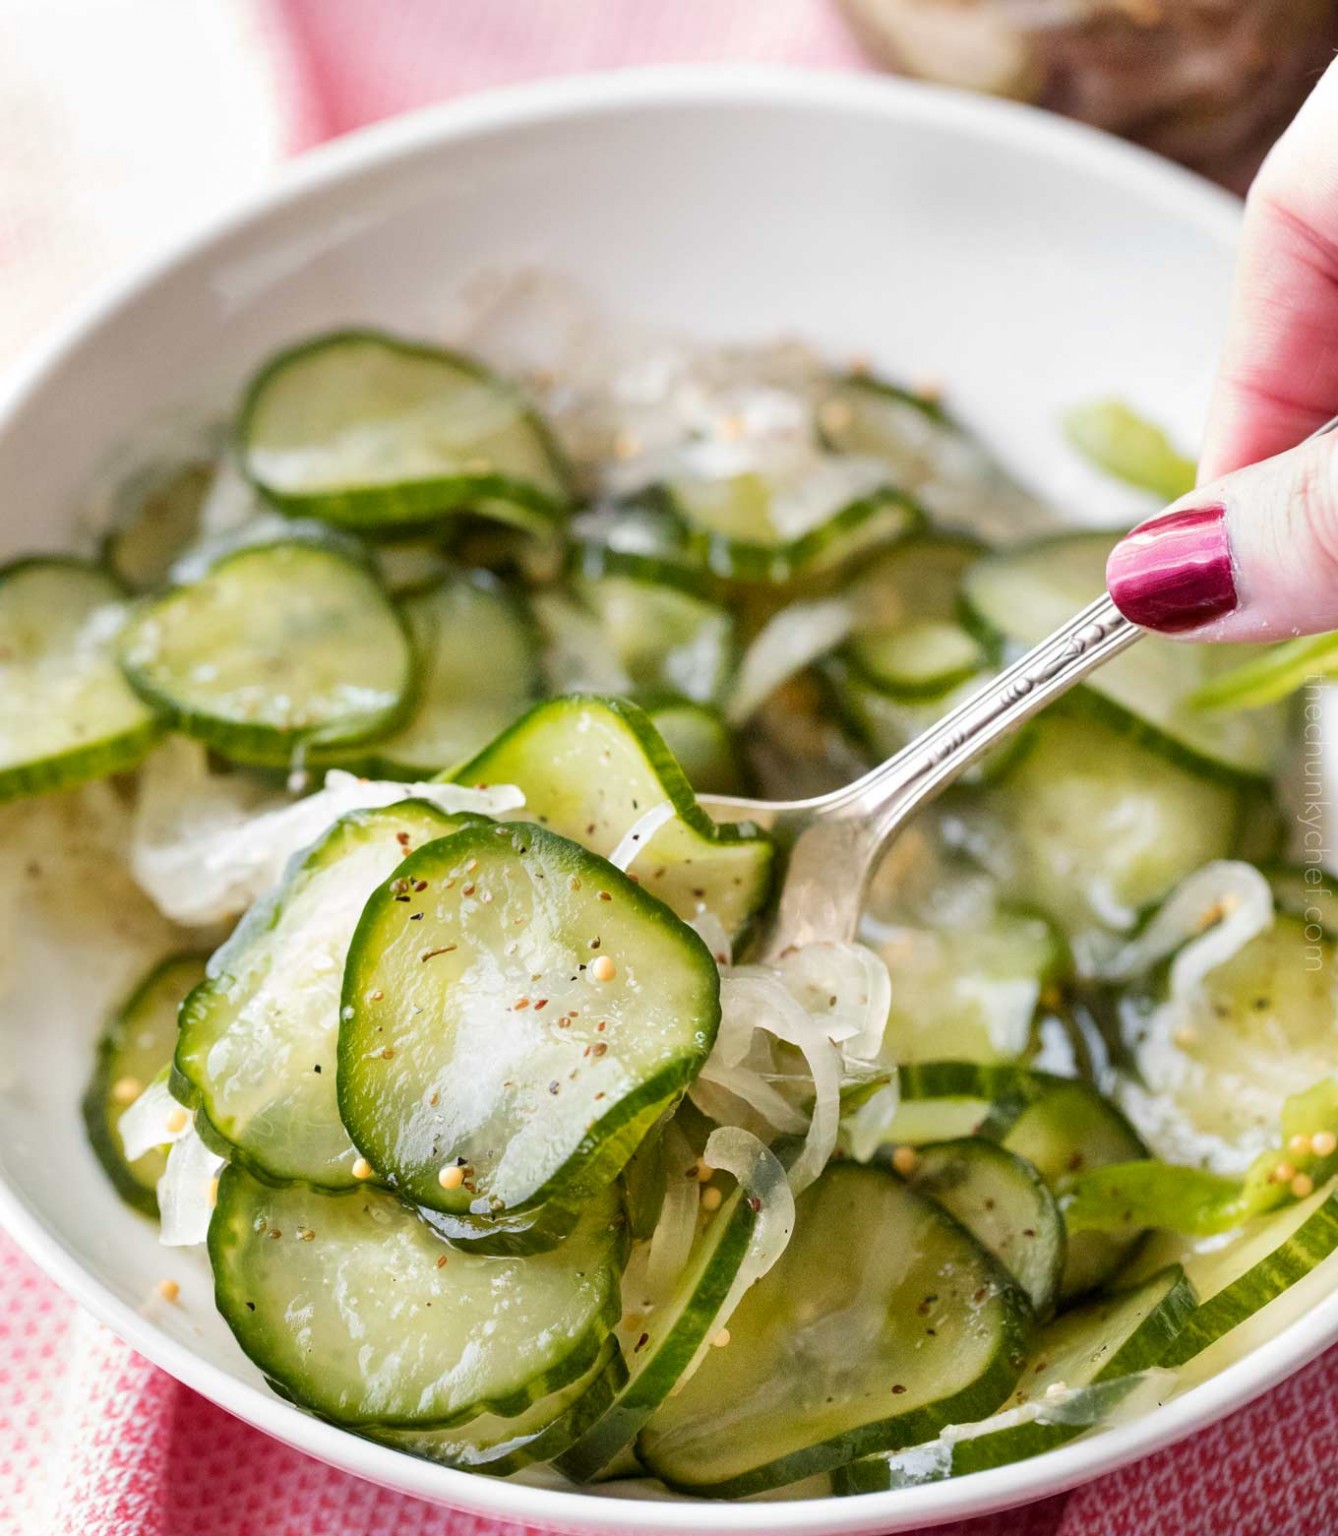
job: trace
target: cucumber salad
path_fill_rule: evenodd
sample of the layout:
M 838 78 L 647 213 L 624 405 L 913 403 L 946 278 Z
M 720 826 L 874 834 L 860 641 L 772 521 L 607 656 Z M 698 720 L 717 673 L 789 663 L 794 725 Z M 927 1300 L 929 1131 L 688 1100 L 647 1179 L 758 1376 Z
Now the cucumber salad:
M 2 902 L 62 921 L 70 890 L 136 966 L 91 1055 L 83 1108 L 90 1144 L 118 1194 L 211 1268 L 218 1312 L 275 1391 L 308 1412 L 404 1453 L 476 1473 L 710 1497 L 848 1495 L 958 1476 L 1042 1453 L 1182 1391 L 1236 1330 L 1338 1248 L 1338 908 L 1294 839 L 1295 670 L 1277 656 L 1146 640 L 1011 740 L 896 839 L 870 884 L 859 943 L 820 941 L 770 955 L 757 939 L 784 874 L 784 849 L 698 797 L 818 794 L 894 753 L 982 680 L 1099 593 L 1114 532 L 1066 531 L 935 395 L 790 344 L 708 348 L 626 330 L 601 346 L 573 324 L 547 367 L 526 356 L 527 316 L 500 313 L 456 350 L 364 329 L 312 337 L 260 363 L 225 426 L 143 462 L 98 500 L 98 535 L 83 554 L 33 555 L 0 570 L 0 831 L 11 847 Z M 1099 405 L 1067 423 L 1073 452 L 1162 498 L 1194 472 L 1159 432 L 1122 406 Z M 92 879 L 61 876 L 76 846 Z

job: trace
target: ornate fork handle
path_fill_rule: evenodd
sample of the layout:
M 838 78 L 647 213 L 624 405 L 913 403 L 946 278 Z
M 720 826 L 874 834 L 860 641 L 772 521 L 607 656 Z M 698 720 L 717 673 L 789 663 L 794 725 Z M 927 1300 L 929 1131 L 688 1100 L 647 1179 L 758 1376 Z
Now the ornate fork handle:
M 1006 735 L 1140 637 L 1143 631 L 1122 616 L 1108 595 L 1102 596 L 955 708 L 901 752 L 841 792 L 840 814 L 867 820 L 875 848 L 910 811 L 958 777 Z
M 788 872 L 769 949 L 814 939 L 854 937 L 863 905 L 866 884 L 883 844 L 914 810 L 951 783 L 1006 735 L 1140 637 L 1143 632 L 1123 617 L 1108 596 L 1102 596 L 949 713 L 903 751 L 835 795 L 813 803 L 791 849 Z

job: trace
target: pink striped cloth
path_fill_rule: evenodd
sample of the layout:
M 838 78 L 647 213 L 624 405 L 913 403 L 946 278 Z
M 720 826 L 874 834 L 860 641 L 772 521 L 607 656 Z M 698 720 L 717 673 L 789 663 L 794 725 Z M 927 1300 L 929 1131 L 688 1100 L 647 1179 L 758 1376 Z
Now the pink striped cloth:
M 393 1495 L 304 1457 L 240 1423 L 154 1368 L 77 1310 L 4 1237 L 0 1240 L 0 1536 L 518 1536 L 523 1532 Z M 245 7 L 256 76 L 273 95 L 280 142 L 291 152 L 395 112 L 474 89 L 556 73 L 654 62 L 747 60 L 867 68 L 829 0 L 219 0 L 223 7 Z M 944 1529 L 958 1536 L 1318 1536 L 1338 1530 L 1338 1419 L 1331 1406 L 1338 1388 L 1337 1350 L 1211 1432 L 1066 1497 Z M 19 247 L 0 208 L 0 234 Z M 0 0 L 4 4 L 32 9 L 34 0 Z M 189 0 L 203 14 L 210 0 Z

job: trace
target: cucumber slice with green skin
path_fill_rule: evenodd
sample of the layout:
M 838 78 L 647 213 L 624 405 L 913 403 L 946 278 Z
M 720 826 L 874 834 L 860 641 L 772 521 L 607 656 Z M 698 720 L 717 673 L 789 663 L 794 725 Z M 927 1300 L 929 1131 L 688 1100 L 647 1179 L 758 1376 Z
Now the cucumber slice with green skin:
M 869 1458 L 835 1474 L 835 1491 L 841 1494 L 870 1492 L 956 1477 L 1016 1462 L 1052 1450 L 1097 1425 L 1135 1389 L 1142 1373 L 1159 1366 L 1195 1307 L 1195 1295 L 1180 1266 L 1171 1266 L 1130 1290 L 1070 1310 L 1042 1331 L 1018 1387 L 998 1413 L 1009 1420 L 991 1430 L 989 1418 L 975 1427 L 976 1433 L 898 1456 Z
M 1273 891 L 1276 904 L 1280 911 L 1301 919 L 1307 926 L 1323 930 L 1322 935 L 1314 935 L 1316 943 L 1321 937 L 1338 938 L 1338 891 L 1334 891 L 1334 878 L 1320 865 L 1296 865 L 1274 864 L 1263 869 Z
M 533 703 L 540 686 L 538 635 L 520 605 L 494 581 L 480 574 L 469 577 L 457 574 L 405 604 L 405 612 L 421 663 L 422 679 L 411 716 L 403 727 L 371 748 L 362 768 L 367 777 L 422 781 L 451 769 L 470 758 L 517 719 Z
M 649 1129 L 698 1072 L 712 1045 L 720 1019 L 718 970 L 698 935 L 607 862 L 564 838 L 525 823 L 468 828 L 412 854 L 370 898 L 348 949 L 339 1042 L 339 1108 L 357 1148 L 385 1180 L 421 1206 L 486 1227 L 550 1207 L 555 1219 L 532 1236 L 555 1239 L 579 1207 L 617 1176 Z
M 768 901 L 773 883 L 774 844 L 748 824 L 718 826 L 698 807 L 687 779 L 643 710 L 622 699 L 575 695 L 539 704 L 456 774 L 453 781 L 467 785 L 514 783 L 525 793 L 527 813 L 541 824 L 607 857 L 643 815 L 667 801 L 676 815 L 651 835 L 633 865 L 640 885 L 688 920 L 704 905 L 715 914 L 734 937 Z
M 1095 672 L 1080 693 L 1102 708 L 1108 718 L 1177 762 L 1233 782 L 1271 778 L 1276 769 L 1282 742 L 1286 739 L 1285 718 L 1278 707 L 1239 714 L 1211 714 L 1195 708 L 1190 697 L 1214 677 L 1239 663 L 1242 647 L 1201 646 L 1147 637 L 1136 648 Z M 1105 591 L 1105 563 L 1117 535 L 1096 532 L 1061 535 L 982 559 L 967 572 L 963 585 L 963 603 L 982 635 L 1017 653 L 1037 643 Z
M 207 979 L 190 994 L 182 1008 L 171 1089 L 180 1100 L 197 1108 L 196 1125 L 206 1140 L 265 1179 L 304 1181 L 319 1188 L 338 1189 L 353 1185 L 357 1154 L 340 1119 L 336 1093 L 340 985 L 346 950 L 369 894 L 401 863 L 409 849 L 451 832 L 462 823 L 423 801 L 407 800 L 387 808 L 352 813 L 340 819 L 317 843 L 293 860 L 280 887 L 254 905 L 209 963 Z
M 740 795 L 749 793 L 750 781 L 728 725 L 717 709 L 684 698 L 666 695 L 641 696 L 639 703 L 680 766 L 693 789 L 699 794 Z
M 1231 855 L 1241 814 L 1241 797 L 1235 789 L 1195 774 L 1095 719 L 1076 714 L 1052 712 L 1034 727 L 1024 749 L 1004 777 L 972 800 L 959 800 L 953 834 L 1005 889 L 1021 891 L 1068 936 L 1082 971 L 1097 966 L 1112 944 L 1111 934 L 1132 930 L 1143 908 L 1160 900 L 1203 864 Z
M 1134 1281 L 1152 1267 L 1180 1261 L 1200 1302 L 1159 1363 L 1169 1367 L 1181 1366 L 1300 1281 L 1338 1248 L 1338 1191 L 1329 1183 L 1302 1200 L 1248 1221 L 1228 1245 L 1215 1241 L 1200 1250 L 1195 1241 L 1169 1233 L 1156 1234 L 1136 1259 L 1128 1277 Z
M 1031 1050 L 1043 1005 L 1070 974 L 1071 961 L 1067 948 L 1047 918 L 997 905 L 969 926 L 894 927 L 880 932 L 874 946 L 887 964 L 892 981 L 892 1004 L 881 1055 L 888 1065 L 945 1059 L 990 1063 L 1020 1060 Z
M 217 1305 L 243 1349 L 282 1394 L 335 1423 L 408 1428 L 459 1425 L 485 1413 L 511 1417 L 582 1377 L 597 1360 L 619 1311 L 619 1278 L 626 1256 L 626 1229 L 616 1189 L 591 1200 L 560 1252 L 526 1258 L 493 1258 L 450 1251 L 396 1196 L 368 1187 L 331 1195 L 301 1185 L 267 1186 L 233 1163 L 222 1173 L 207 1242 Z
M 900 1105 L 884 1139 L 886 1144 L 914 1146 L 969 1136 L 1002 1137 L 1026 1107 L 1062 1080 L 1031 1071 L 1020 1066 L 948 1060 L 902 1064 L 898 1069 Z
M 313 338 L 273 358 L 247 388 L 237 428 L 237 452 L 244 472 L 267 501 L 289 515 L 314 517 L 369 534 L 386 534 L 437 521 L 454 511 L 481 513 L 547 536 L 558 527 L 571 499 L 567 471 L 548 431 L 516 390 L 470 358 L 368 331 L 345 331 Z
M 949 692 L 986 667 L 989 659 L 980 640 L 956 622 L 959 586 L 966 569 L 985 553 L 982 545 L 967 539 L 924 534 L 907 539 L 875 560 L 870 570 L 853 581 L 846 595 L 856 614 L 856 637 L 844 648 L 844 657 L 864 683 L 900 703 L 942 700 Z
M 867 570 L 855 577 L 847 589 L 862 632 L 893 631 L 916 620 L 951 620 L 957 615 L 961 583 L 967 570 L 986 553 L 986 547 L 973 539 L 927 532 L 913 535 L 874 559 Z
M 133 591 L 147 591 L 164 583 L 177 556 L 197 539 L 200 531 L 200 514 L 216 474 L 212 465 L 190 463 L 165 473 L 159 470 L 137 478 L 137 484 L 130 488 L 133 505 L 102 540 L 101 559 L 119 581 Z
M 577 575 L 572 583 L 575 595 L 596 615 L 609 650 L 638 689 L 671 689 L 698 703 L 709 703 L 720 695 L 734 656 L 733 624 L 729 611 L 684 589 L 681 584 L 646 580 L 613 571 L 597 577 Z
M 122 1200 L 149 1216 L 158 1214 L 156 1186 L 166 1167 L 166 1152 L 154 1148 L 132 1162 L 126 1160 L 119 1128 L 120 1116 L 171 1061 L 177 1040 L 178 1010 L 185 997 L 205 974 L 206 956 L 187 953 L 167 957 L 152 969 L 109 1020 L 97 1047 L 94 1070 L 82 1102 L 84 1122 L 91 1146 Z
M 1147 1149 L 1125 1117 L 1090 1085 L 1078 1081 L 1056 1084 L 1021 1112 L 1001 1139 L 1004 1147 L 1033 1165 L 1063 1206 L 1065 1196 L 1085 1171 L 1114 1163 L 1124 1163 L 1147 1156 Z M 1088 1292 L 1108 1278 L 1126 1259 L 1142 1233 L 1085 1231 L 1069 1233 L 1059 1299 L 1065 1301 Z
M 983 669 L 988 660 L 979 639 L 961 626 L 948 620 L 926 618 L 909 621 L 897 628 L 872 632 L 856 637 L 843 652 L 865 681 L 891 699 L 904 702 L 940 700 Z
M 297 539 L 240 548 L 215 562 L 195 581 L 171 591 L 138 611 L 121 638 L 120 655 L 125 676 L 136 692 L 172 725 L 238 762 L 285 767 L 303 755 L 359 742 L 394 729 L 411 703 L 416 680 L 414 651 L 406 627 L 370 570 L 340 550 Z
M 909 1181 L 914 1189 L 943 1206 L 1014 1278 L 1027 1295 L 1037 1316 L 1043 1318 L 1053 1311 L 1065 1259 L 1065 1231 L 1055 1199 L 1036 1170 L 1021 1158 L 984 1138 L 970 1137 L 921 1147 Z
M 975 673 L 946 693 L 928 698 L 900 698 L 871 683 L 847 651 L 820 662 L 818 669 L 830 688 L 840 719 L 867 759 L 880 763 L 900 751 L 983 685 L 985 674 Z M 1024 753 L 1031 727 L 1027 727 L 1007 737 L 963 776 L 965 785 L 990 783 L 1002 776 Z
M 1137 488 L 1151 492 L 1163 503 L 1171 503 L 1195 488 L 1197 469 L 1195 461 L 1177 451 L 1164 431 L 1119 401 L 1103 401 L 1081 406 L 1069 412 L 1064 419 L 1064 432 L 1070 443 L 1097 468 Z
M 23 559 L 0 569 L 0 694 L 5 702 L 0 728 L 0 801 L 71 786 L 136 766 L 161 734 L 157 719 L 123 682 L 116 664 L 117 636 L 127 616 L 123 591 L 107 573 L 73 558 Z
M 627 1381 L 628 1371 L 617 1341 L 611 1336 L 586 1374 L 561 1389 L 539 1400 L 513 1418 L 483 1413 L 462 1426 L 440 1429 L 367 1429 L 368 1438 L 411 1455 L 458 1469 L 491 1476 L 509 1476 L 535 1463 L 554 1461 L 564 1454 L 609 1407 Z
M 818 406 L 817 421 L 823 441 L 834 451 L 877 457 L 887 465 L 893 483 L 918 500 L 938 525 L 998 543 L 1033 534 L 1054 521 L 1040 502 L 1016 484 L 977 440 L 965 431 L 936 400 L 869 376 L 853 375 L 833 379 L 830 392 Z
M 450 578 L 458 570 L 442 540 L 429 536 L 398 543 L 387 543 L 376 546 L 374 552 L 376 566 L 386 590 L 395 598 L 413 598 L 429 592 Z
M 686 1265 L 667 1296 L 657 1298 L 645 1282 L 647 1247 L 634 1254 L 623 1283 L 624 1315 L 617 1332 L 631 1371 L 631 1380 L 612 1406 L 558 1462 L 558 1469 L 576 1482 L 591 1481 L 609 1466 L 685 1379 L 693 1364 L 716 1337 L 737 1301 L 735 1290 L 749 1278 L 740 1274 L 756 1241 L 768 1197 L 765 1172 L 752 1188 L 735 1188 L 697 1236 Z M 772 1175 L 779 1181 L 785 1177 L 780 1163 L 770 1158 Z
M 1186 1164 L 1208 1155 L 1218 1172 L 1242 1172 L 1254 1156 L 1275 1146 L 1286 1101 L 1338 1073 L 1338 1006 L 1331 984 L 1338 943 L 1320 930 L 1313 940 L 1304 919 L 1279 912 L 1272 924 L 1206 973 L 1198 984 L 1179 997 L 1172 995 L 1164 966 L 1150 981 L 1127 989 L 1121 997 L 1121 1029 L 1139 1079 L 1123 1085 L 1119 1096 L 1164 1154 Z
M 648 1240 L 653 1234 L 663 1206 L 669 1174 L 665 1138 L 669 1117 L 664 1117 L 650 1130 L 630 1158 L 623 1175 L 624 1195 L 631 1237 L 637 1242 Z
M 996 1408 L 1013 1387 L 1030 1342 L 1030 1310 L 1024 1298 L 991 1258 L 947 1214 L 880 1167 L 834 1164 L 798 1199 L 794 1234 L 779 1261 L 747 1294 L 730 1319 L 728 1344 L 711 1351 L 680 1393 L 666 1401 L 638 1438 L 638 1456 L 672 1489 L 706 1496 L 742 1497 L 791 1483 L 871 1453 L 929 1439 L 945 1424 L 978 1418 Z
M 720 480 L 680 481 L 663 489 L 664 509 L 677 522 L 677 542 L 686 558 L 718 577 L 732 581 L 778 585 L 843 569 L 871 550 L 894 543 L 922 525 L 924 512 L 907 496 L 888 485 L 871 489 L 831 509 L 818 524 L 790 537 L 784 531 L 791 519 L 776 516 L 777 490 L 764 476 L 750 473 Z

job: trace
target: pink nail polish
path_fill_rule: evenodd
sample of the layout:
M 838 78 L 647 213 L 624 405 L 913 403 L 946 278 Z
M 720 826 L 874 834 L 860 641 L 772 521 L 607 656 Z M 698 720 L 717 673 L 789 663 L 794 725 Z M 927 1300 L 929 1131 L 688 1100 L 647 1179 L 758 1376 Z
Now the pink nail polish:
M 1238 602 L 1223 506 L 1173 512 L 1145 523 L 1126 536 L 1110 554 L 1106 571 L 1108 592 L 1125 617 L 1144 628 L 1173 634 L 1193 629 L 1233 611 Z

